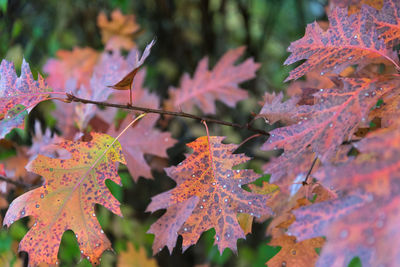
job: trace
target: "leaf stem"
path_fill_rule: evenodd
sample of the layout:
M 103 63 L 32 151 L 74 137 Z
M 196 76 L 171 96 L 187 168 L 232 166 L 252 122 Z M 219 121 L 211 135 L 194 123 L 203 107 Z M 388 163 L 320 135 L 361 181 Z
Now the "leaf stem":
M 154 109 L 136 106 L 111 103 L 91 100 L 87 99 L 80 98 L 71 94 L 67 93 L 67 97 L 66 101 L 70 102 L 74 102 L 86 104 L 92 104 L 99 105 L 107 107 L 112 107 L 121 109 L 141 111 L 147 113 L 153 113 L 165 115 L 169 115 L 179 117 L 184 117 L 201 121 L 204 121 L 210 123 L 214 123 L 218 124 L 232 127 L 240 129 L 248 129 L 248 130 L 262 135 L 269 136 L 269 133 L 263 130 L 254 128 L 249 123 L 242 125 L 244 124 L 233 123 L 216 119 L 198 116 L 193 114 L 182 112 L 178 112 L 170 111 L 159 109 Z
M 313 161 L 305 178 L 302 183 L 304 185 L 308 185 L 307 181 L 316 163 L 318 159 L 318 157 L 316 156 Z

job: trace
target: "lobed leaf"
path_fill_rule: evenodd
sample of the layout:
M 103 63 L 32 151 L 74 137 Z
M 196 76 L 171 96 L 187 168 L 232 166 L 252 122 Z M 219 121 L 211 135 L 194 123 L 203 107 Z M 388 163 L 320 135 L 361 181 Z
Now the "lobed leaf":
M 28 64 L 24 59 L 21 66 L 21 76 L 17 77 L 15 70 L 14 63 L 3 60 L 0 66 L 0 139 L 2 138 L 14 128 L 18 127 L 23 128 L 24 119 L 28 113 L 35 105 L 49 97 L 49 92 L 51 91 L 47 86 L 43 78 L 38 74 L 38 81 L 34 80 Z
M 244 90 L 239 88 L 238 84 L 255 77 L 255 73 L 261 64 L 254 63 L 253 59 L 248 59 L 244 62 L 238 65 L 234 65 L 235 61 L 244 53 L 245 47 L 240 47 L 236 49 L 228 51 L 218 62 L 212 71 L 207 70 L 208 58 L 203 58 L 199 63 L 192 80 L 187 73 L 182 77 L 179 89 L 173 88 L 170 91 L 171 105 L 176 109 L 188 111 L 192 110 L 194 106 L 198 106 L 204 113 L 210 113 L 214 114 L 216 112 L 215 101 L 218 100 L 231 107 L 235 106 L 237 102 L 248 98 L 248 93 Z
M 304 37 L 294 42 L 289 46 L 288 51 L 292 53 L 283 64 L 289 65 L 301 60 L 306 59 L 304 63 L 290 72 L 290 74 L 286 81 L 299 78 L 308 72 L 313 71 L 321 71 L 321 75 L 328 72 L 340 73 L 345 67 L 356 64 L 364 64 L 374 61 L 390 62 L 399 69 L 398 59 L 395 54 L 386 49 L 384 40 L 380 39 L 375 27 L 369 23 L 367 15 L 363 11 L 359 14 L 347 15 L 347 9 L 341 8 L 334 8 L 329 16 L 330 27 L 324 32 L 316 22 L 307 25 L 306 31 Z
M 119 202 L 111 195 L 105 183 L 106 178 L 120 185 L 120 178 L 117 172 L 117 162 L 125 163 L 120 144 L 114 139 L 108 135 L 93 133 L 91 142 L 74 141 L 65 141 L 59 144 L 60 148 L 67 150 L 72 156 L 68 159 L 58 159 L 50 158 L 40 155 L 27 165 L 27 169 L 44 177 L 46 182 L 43 186 L 30 191 L 15 199 L 11 204 L 4 219 L 4 225 L 10 226 L 15 221 L 27 216 L 33 217 L 34 223 L 20 243 L 19 250 L 28 252 L 30 266 L 35 266 L 40 263 L 57 264 L 57 254 L 63 233 L 68 230 L 72 230 L 75 234 L 83 257 L 87 258 L 92 264 L 98 264 L 100 257 L 104 250 L 111 249 L 111 245 L 97 220 L 95 212 L 95 205 L 100 204 L 116 214 L 122 216 L 119 206 Z
M 221 254 L 226 247 L 236 251 L 236 241 L 240 238 L 246 238 L 236 218 L 238 213 L 246 213 L 256 217 L 270 214 L 270 210 L 266 205 L 270 196 L 253 194 L 242 189 L 242 185 L 249 183 L 257 179 L 258 175 L 250 170 L 232 170 L 233 166 L 246 162 L 248 158 L 242 154 L 232 154 L 237 146 L 232 144 L 222 144 L 223 137 L 209 136 L 202 136 L 187 145 L 194 150 L 192 154 L 188 155 L 187 159 L 175 167 L 166 168 L 166 173 L 177 182 L 177 187 L 154 197 L 146 210 L 153 212 L 159 209 L 167 209 L 166 213 L 151 226 L 149 233 L 155 234 L 155 239 L 153 245 L 153 252 L 157 253 L 166 245 L 171 252 L 179 234 L 183 237 L 183 250 L 196 243 L 202 233 L 214 227 L 216 233 L 215 242 Z

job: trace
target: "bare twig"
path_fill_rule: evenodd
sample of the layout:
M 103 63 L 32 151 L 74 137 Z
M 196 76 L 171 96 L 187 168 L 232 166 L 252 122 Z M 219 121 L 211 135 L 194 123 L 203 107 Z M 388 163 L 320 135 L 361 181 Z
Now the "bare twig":
M 313 161 L 307 174 L 303 182 L 301 183 L 304 185 L 308 185 L 307 181 L 316 163 L 318 159 L 318 157 L 316 156 Z
M 243 125 L 244 124 L 233 123 L 216 119 L 198 116 L 196 115 L 183 112 L 178 112 L 170 111 L 159 109 L 154 109 L 136 106 L 111 103 L 91 100 L 87 99 L 80 98 L 71 94 L 67 93 L 67 97 L 66 101 L 75 102 L 86 104 L 93 104 L 108 107 L 112 107 L 121 109 L 141 111 L 147 113 L 154 113 L 158 114 L 175 116 L 180 117 L 184 117 L 201 121 L 204 121 L 208 123 L 214 123 L 228 126 L 241 129 L 247 129 L 250 131 L 264 135 L 269 137 L 269 133 L 263 130 L 257 129 L 253 127 L 248 123 Z
M 1 176 L 0 177 L 0 181 L 6 182 L 7 183 L 12 184 L 19 187 L 26 189 L 31 187 L 31 185 L 23 183 L 24 182 L 15 181 L 5 177 Z

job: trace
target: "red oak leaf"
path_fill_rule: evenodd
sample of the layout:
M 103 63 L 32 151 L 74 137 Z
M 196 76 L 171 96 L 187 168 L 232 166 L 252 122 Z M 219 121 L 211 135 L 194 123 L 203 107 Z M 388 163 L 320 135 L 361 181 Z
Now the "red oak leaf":
M 13 63 L 3 60 L 0 66 L 0 139 L 2 138 L 14 128 L 18 127 L 23 128 L 24 119 L 27 114 L 35 105 L 49 97 L 49 92 L 51 91 L 47 86 L 43 78 L 38 74 L 38 81 L 34 80 L 28 64 L 24 59 L 21 68 L 21 76 L 17 77 Z
M 207 70 L 208 60 L 206 57 L 199 62 L 192 80 L 187 73 L 182 77 L 179 89 L 172 88 L 170 91 L 171 105 L 176 109 L 182 109 L 186 111 L 192 110 L 195 105 L 199 107 L 203 113 L 210 113 L 214 114 L 216 112 L 215 101 L 218 100 L 223 102 L 227 105 L 231 107 L 235 106 L 237 102 L 247 98 L 249 94 L 244 90 L 239 88 L 238 84 L 255 77 L 255 72 L 261 66 L 250 59 L 238 65 L 233 65 L 238 58 L 243 54 L 245 47 L 240 47 L 236 49 L 228 51 L 219 61 L 212 71 Z
M 373 22 L 375 23 L 377 31 L 380 35 L 380 36 L 389 47 L 393 47 L 400 43 L 400 2 L 397 0 L 385 0 L 382 9 L 378 10 L 374 8 L 366 6 L 365 8 L 365 12 L 368 12 Z
M 166 150 L 174 145 L 176 141 L 169 132 L 161 132 L 154 127 L 159 116 L 155 114 L 149 114 L 127 130 L 127 131 L 119 140 L 122 146 L 123 152 L 127 162 L 127 167 L 132 177 L 136 182 L 140 177 L 152 178 L 150 168 L 144 157 L 145 154 L 154 155 L 165 158 L 168 157 Z M 131 116 L 128 116 L 122 124 L 120 128 L 124 128 L 132 121 Z M 117 136 L 118 132 L 114 129 L 108 132 L 112 136 Z
M 299 120 L 298 115 L 298 111 L 296 106 L 300 99 L 299 97 L 293 97 L 286 101 L 282 103 L 283 97 L 283 93 L 281 92 L 277 95 L 274 93 L 271 94 L 267 92 L 264 96 L 264 102 L 263 106 L 256 118 L 264 118 L 267 124 L 274 124 L 275 122 L 280 121 L 286 124 L 291 124 L 295 123 Z
M 397 248 L 399 244 L 400 231 L 398 230 L 400 191 L 400 134 L 397 127 L 375 131 L 354 145 L 361 153 L 354 159 L 339 165 L 329 165 L 322 168 L 314 175 L 321 183 L 337 190 L 340 194 L 349 196 L 331 201 L 320 203 L 294 211 L 297 220 L 289 229 L 291 233 L 295 234 L 301 239 L 324 235 L 327 239 L 327 244 L 322 251 L 318 266 L 326 266 L 327 264 L 335 266 L 346 266 L 354 256 L 359 256 L 363 266 L 377 266 L 381 265 L 394 266 L 399 262 L 400 258 Z
M 379 97 L 387 90 L 391 90 L 393 86 L 389 85 L 390 81 L 379 82 L 375 80 L 364 79 L 342 78 L 343 86 L 340 88 L 322 89 L 314 95 L 316 97 L 317 103 L 311 106 L 307 105 L 297 107 L 298 114 L 302 114 L 302 119 L 296 124 L 276 129 L 270 132 L 271 136 L 261 149 L 268 150 L 283 148 L 285 153 L 280 156 L 280 159 L 283 163 L 292 161 L 302 153 L 306 152 L 309 146 L 323 162 L 328 160 L 336 153 L 338 148 L 343 141 L 351 139 L 353 134 L 359 126 L 366 122 L 370 110 L 376 103 Z
M 166 169 L 168 175 L 178 183 L 175 188 L 154 197 L 146 210 L 153 212 L 160 209 L 167 209 L 165 214 L 151 226 L 149 233 L 155 234 L 155 240 L 153 244 L 153 252 L 157 253 L 166 245 L 171 253 L 179 234 L 183 236 L 183 250 L 196 243 L 202 233 L 213 227 L 216 233 L 215 241 L 221 254 L 226 247 L 236 251 L 236 243 L 239 238 L 246 238 L 235 216 L 240 213 L 246 213 L 256 217 L 271 213 L 266 204 L 270 197 L 266 195 L 259 195 L 245 191 L 241 186 L 257 179 L 258 175 L 250 170 L 232 170 L 233 166 L 243 163 L 249 160 L 245 155 L 232 153 L 238 146 L 231 144 L 222 144 L 223 137 L 210 137 L 204 136 L 187 145 L 194 150 L 185 160 L 177 166 Z
M 71 153 L 71 159 L 54 159 L 40 155 L 27 166 L 28 170 L 43 176 L 46 181 L 44 185 L 26 193 L 14 200 L 11 204 L 4 219 L 4 224 L 8 226 L 22 217 L 31 216 L 36 221 L 20 243 L 19 250 L 26 251 L 29 255 L 30 266 L 35 266 L 42 262 L 49 264 L 57 264 L 57 254 L 63 233 L 68 230 L 72 230 L 75 234 L 78 241 L 82 256 L 86 258 L 93 264 L 98 264 L 101 255 L 106 249 L 111 249 L 111 245 L 97 220 L 95 212 L 95 205 L 100 204 L 116 214 L 122 216 L 119 206 L 119 202 L 111 195 L 105 183 L 106 178 L 120 185 L 120 178 L 117 172 L 117 162 L 125 163 L 120 144 L 113 138 L 107 135 L 94 133 L 90 142 L 78 142 L 64 141 L 58 145 Z
M 376 31 L 374 26 L 367 22 L 368 17 L 363 11 L 359 14 L 347 15 L 347 9 L 335 8 L 329 16 L 330 27 L 325 33 L 316 22 L 312 23 L 307 26 L 305 36 L 301 39 L 294 42 L 289 46 L 288 51 L 292 53 L 285 62 L 284 64 L 288 65 L 304 59 L 307 59 L 303 64 L 291 71 L 289 76 L 286 81 L 299 78 L 308 72 L 313 71 L 321 71 L 321 75 L 328 72 L 340 73 L 345 67 L 356 64 L 363 64 L 374 61 L 388 61 L 398 67 L 396 55 L 388 50 Z

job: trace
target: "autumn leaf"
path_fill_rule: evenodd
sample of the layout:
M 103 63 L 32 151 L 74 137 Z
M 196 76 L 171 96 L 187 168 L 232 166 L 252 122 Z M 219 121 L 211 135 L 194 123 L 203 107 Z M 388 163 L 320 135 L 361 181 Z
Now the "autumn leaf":
M 299 97 L 293 97 L 283 103 L 283 93 L 281 92 L 278 94 L 273 93 L 271 94 L 267 92 L 264 96 L 264 103 L 259 113 L 255 118 L 263 118 L 269 124 L 273 124 L 279 121 L 286 124 L 291 124 L 296 123 L 299 119 L 297 113 L 298 112 L 296 106 L 300 99 Z
M 154 44 L 155 44 L 155 40 L 152 40 L 146 47 L 139 59 L 139 52 L 136 52 L 135 56 L 134 61 L 130 62 L 131 68 L 133 68 L 130 72 L 123 77 L 120 81 L 113 85 L 108 87 L 118 90 L 128 90 L 132 89 L 132 83 L 140 68 L 143 64 L 146 59 L 150 54 L 151 49 Z M 132 59 L 132 57 L 128 57 L 128 58 Z
M 152 258 L 151 259 L 147 257 L 146 252 L 146 251 L 143 247 L 139 247 L 139 251 L 134 247 L 132 243 L 127 243 L 127 250 L 126 252 L 124 251 L 119 254 L 118 259 L 117 267 L 157 267 L 158 265 L 156 260 Z
M 383 5 L 383 0 L 331 0 L 330 2 L 332 7 L 336 6 L 340 6 L 338 7 L 344 8 L 348 7 L 349 13 L 349 14 L 353 14 L 359 12 L 360 12 L 362 6 L 364 5 L 368 5 L 377 9 L 381 9 Z
M 139 177 L 152 178 L 151 170 L 145 159 L 145 154 L 154 155 L 164 158 L 168 157 L 166 150 L 174 145 L 176 141 L 169 132 L 162 132 L 155 128 L 154 127 L 159 116 L 155 114 L 149 114 L 144 118 L 132 127 L 130 127 L 127 131 L 119 140 L 122 146 L 123 153 L 126 159 L 128 169 L 134 181 L 138 181 Z M 126 120 L 122 123 L 121 127 L 125 128 L 129 123 L 131 116 L 128 116 Z M 114 128 L 108 132 L 111 136 L 116 136 L 118 133 Z
M 4 225 L 10 226 L 14 222 L 22 217 L 31 216 L 36 221 L 20 243 L 19 250 L 28 252 L 31 267 L 40 263 L 56 264 L 58 250 L 63 233 L 68 230 L 72 230 L 75 234 L 83 257 L 87 258 L 92 264 L 98 264 L 100 257 L 104 250 L 111 249 L 111 245 L 97 220 L 95 212 L 95 205 L 100 204 L 116 214 L 122 216 L 119 206 L 119 202 L 114 198 L 108 190 L 104 180 L 108 179 L 121 186 L 120 178 L 117 173 L 117 162 L 125 163 L 119 142 L 108 135 L 93 133 L 91 142 L 71 141 L 64 141 L 58 145 L 71 153 L 71 159 L 54 159 L 40 155 L 27 166 L 28 170 L 43 176 L 46 181 L 44 185 L 28 192 L 19 197 L 12 202 L 4 219 Z
M 49 59 L 43 68 L 43 69 L 49 76 L 45 79 L 51 88 L 60 91 L 67 91 L 67 83 L 72 79 L 76 81 L 76 87 L 80 87 L 82 85 L 88 87 L 90 83 L 90 79 L 94 68 L 99 58 L 99 53 L 94 49 L 87 47 L 81 48 L 76 46 L 72 51 L 64 50 L 57 51 L 56 55 L 57 59 Z
M 153 212 L 160 209 L 167 209 L 165 214 L 151 226 L 149 233 L 155 234 L 155 239 L 153 245 L 153 252 L 157 253 L 166 245 L 171 253 L 179 234 L 183 237 L 183 250 L 196 243 L 202 233 L 214 227 L 216 233 L 215 242 L 221 254 L 225 248 L 230 248 L 235 252 L 237 239 L 246 238 L 235 216 L 239 213 L 246 213 L 256 217 L 271 213 L 266 204 L 269 196 L 250 193 L 241 188 L 244 185 L 257 179 L 258 175 L 250 170 L 232 170 L 233 166 L 243 163 L 249 160 L 245 155 L 232 153 L 238 146 L 231 144 L 222 144 L 223 137 L 209 136 L 202 136 L 187 145 L 194 150 L 184 161 L 177 166 L 166 169 L 167 174 L 177 182 L 177 187 L 154 197 L 146 210 Z
M 179 88 L 174 88 L 170 89 L 170 98 L 171 106 L 178 110 L 191 111 L 194 106 L 198 106 L 203 113 L 216 114 L 215 100 L 221 101 L 230 107 L 234 107 L 238 101 L 244 100 L 248 97 L 248 93 L 244 90 L 238 87 L 239 84 L 255 77 L 255 73 L 261 64 L 255 63 L 251 58 L 238 65 L 233 65 L 238 58 L 244 53 L 245 47 L 238 47 L 240 48 L 228 51 L 218 62 L 211 72 L 208 69 L 208 59 L 204 58 L 200 61 L 192 79 L 186 74 L 182 77 Z
M 322 251 L 318 266 L 326 266 L 327 263 L 338 266 L 347 265 L 353 257 L 358 256 L 364 266 L 377 266 L 382 265 L 395 266 L 399 260 L 397 249 L 399 237 L 397 227 L 399 207 L 400 155 L 400 135 L 397 127 L 375 131 L 362 140 L 354 144 L 360 153 L 356 158 L 338 165 L 328 165 L 319 170 L 314 176 L 323 184 L 334 189 L 345 196 L 339 199 L 320 203 L 294 211 L 296 222 L 290 227 L 289 231 L 301 240 L 317 236 L 326 236 L 327 244 Z
M 18 127 L 23 128 L 24 120 L 29 111 L 40 102 L 49 97 L 49 92 L 51 91 L 47 86 L 43 78 L 39 74 L 37 82 L 33 77 L 28 64 L 24 59 L 21 66 L 21 76 L 17 77 L 15 70 L 14 64 L 3 59 L 0 66 L 0 139 L 2 138 L 14 128 Z
M 385 0 L 382 9 L 378 10 L 374 8 L 366 6 L 365 11 L 370 17 L 373 22 L 376 26 L 377 31 L 380 36 L 389 47 L 393 47 L 399 44 L 400 38 L 400 5 L 399 1 L 395 0 Z
M 123 15 L 120 10 L 116 9 L 111 14 L 111 18 L 109 21 L 105 13 L 101 12 L 97 18 L 97 24 L 101 31 L 102 42 L 106 45 L 106 50 L 117 50 L 122 49 L 129 50 L 137 46 L 133 40 L 135 36 L 139 33 L 140 27 L 137 23 L 134 15 Z
M 387 81 L 383 82 L 384 86 L 379 81 L 367 79 L 342 78 L 343 84 L 340 88 L 322 89 L 314 95 L 317 99 L 317 103 L 311 106 L 307 105 L 299 106 L 296 111 L 301 114 L 302 119 L 296 124 L 290 125 L 286 127 L 278 128 L 270 132 L 270 137 L 266 143 L 262 146 L 262 150 L 284 149 L 284 153 L 279 157 L 279 161 L 283 164 L 293 162 L 301 153 L 305 153 L 310 147 L 323 162 L 329 160 L 337 151 L 342 142 L 346 140 L 350 140 L 358 126 L 365 124 L 370 110 L 376 103 L 380 96 L 387 90 L 392 90 Z M 279 171 L 279 162 L 275 169 Z
M 321 237 L 311 239 L 299 242 L 297 242 L 295 237 L 286 235 L 277 238 L 270 241 L 268 245 L 273 246 L 280 246 L 281 248 L 277 255 L 276 255 L 266 263 L 270 267 L 293 266 L 314 266 L 318 258 L 318 255 L 315 249 L 322 247 L 324 243 L 324 239 Z
M 324 32 L 316 22 L 307 25 L 306 32 L 303 38 L 292 43 L 287 50 L 292 53 L 284 63 L 285 65 L 289 65 L 301 60 L 306 59 L 304 63 L 290 72 L 290 74 L 286 81 L 299 78 L 308 72 L 313 71 L 320 71 L 322 75 L 327 72 L 339 73 L 348 66 L 356 64 L 365 64 L 371 62 L 381 61 L 383 62 L 388 61 L 398 68 L 398 60 L 395 54 L 386 49 L 384 40 L 380 39 L 376 31 L 374 26 L 367 22 L 368 17 L 363 11 L 359 14 L 347 15 L 347 9 L 335 8 L 329 16 L 330 28 Z

